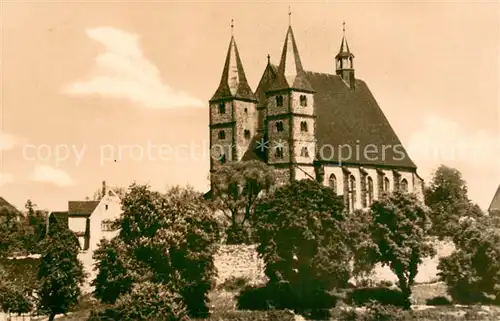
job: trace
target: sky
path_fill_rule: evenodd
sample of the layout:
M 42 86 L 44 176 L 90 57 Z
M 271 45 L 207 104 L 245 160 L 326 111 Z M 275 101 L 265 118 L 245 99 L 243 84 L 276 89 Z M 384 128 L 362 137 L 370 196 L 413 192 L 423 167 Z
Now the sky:
M 374 2 L 188 2 L 146 1 L 138 2 L 86 1 L 1 2 L 1 72 L 0 195 L 20 209 L 28 199 L 48 210 L 65 210 L 68 200 L 80 200 L 92 195 L 105 179 L 109 185 L 126 186 L 132 182 L 149 183 L 154 189 L 163 190 L 172 185 L 190 185 L 203 192 L 208 191 L 208 101 L 218 86 L 231 35 L 230 20 L 234 18 L 234 34 L 248 81 L 254 91 L 264 70 L 269 53 L 273 63 L 278 63 L 289 21 L 288 11 L 291 6 L 291 21 L 304 69 L 334 74 L 334 57 L 339 48 L 342 35 L 342 22 L 346 21 L 346 35 L 355 58 L 356 77 L 365 81 L 417 166 L 419 173 L 427 182 L 438 165 L 443 164 L 459 169 L 468 183 L 470 198 L 486 210 L 500 181 L 500 133 L 499 90 L 500 60 L 499 4 L 495 1 L 471 2 Z

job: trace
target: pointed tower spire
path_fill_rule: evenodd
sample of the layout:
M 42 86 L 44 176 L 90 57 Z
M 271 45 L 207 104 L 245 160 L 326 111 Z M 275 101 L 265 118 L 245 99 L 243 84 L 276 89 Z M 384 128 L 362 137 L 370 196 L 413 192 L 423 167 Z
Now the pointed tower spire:
M 353 64 L 354 60 L 354 56 L 350 50 L 346 37 L 345 20 L 343 23 L 343 34 L 341 42 L 340 49 L 338 53 L 335 57 L 336 63 L 336 74 L 342 78 L 346 82 L 350 88 L 354 88 L 355 84 L 354 72 L 354 68 Z
M 278 69 L 278 74 L 275 83 L 271 86 L 270 91 L 274 91 L 288 88 L 312 92 L 313 90 L 306 77 L 302 64 L 297 46 L 291 25 L 288 28 L 282 52 L 280 63 Z M 289 16 L 292 14 L 289 11 Z
M 218 88 L 210 100 L 212 101 L 225 98 L 237 98 L 255 101 L 256 99 L 247 81 L 239 53 L 234 36 L 234 20 L 231 20 L 231 37 L 229 46 L 220 83 Z

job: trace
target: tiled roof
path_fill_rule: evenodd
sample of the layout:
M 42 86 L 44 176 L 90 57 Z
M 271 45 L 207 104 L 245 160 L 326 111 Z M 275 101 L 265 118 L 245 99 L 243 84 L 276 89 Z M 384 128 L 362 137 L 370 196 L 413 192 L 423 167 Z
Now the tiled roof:
M 493 198 L 488 210 L 489 212 L 492 211 L 500 211 L 500 184 Z
M 292 88 L 293 89 L 314 92 L 305 74 L 291 26 L 289 26 L 286 36 L 276 79 L 270 87 L 268 91 L 275 91 Z
M 69 201 L 68 204 L 68 214 L 69 216 L 90 215 L 95 209 L 99 203 L 99 201 Z
M 227 98 L 238 98 L 256 101 L 256 98 L 247 81 L 237 46 L 234 37 L 231 38 L 221 79 L 221 81 L 218 88 L 210 100 L 211 101 Z M 235 81 L 236 90 L 232 93 L 230 85 Z
M 350 89 L 340 76 L 322 73 L 306 72 L 308 80 L 315 91 L 314 100 L 316 115 L 316 134 L 318 151 L 322 146 L 331 145 L 335 152 L 333 156 L 325 150 L 323 160 L 327 159 L 336 162 L 340 161 L 339 156 L 339 146 L 350 145 L 352 150 L 351 157 L 347 154 L 342 155 L 342 162 L 363 165 L 384 165 L 397 167 L 416 168 L 384 114 L 366 84 L 361 80 L 357 79 L 355 89 Z M 356 149 L 358 145 L 361 152 L 356 156 Z M 376 146 L 378 152 L 369 152 L 376 150 L 371 146 Z
M 4 208 L 8 209 L 8 210 L 18 214 L 21 214 L 21 212 L 14 206 L 7 201 L 2 197 L 0 197 L 0 208 Z

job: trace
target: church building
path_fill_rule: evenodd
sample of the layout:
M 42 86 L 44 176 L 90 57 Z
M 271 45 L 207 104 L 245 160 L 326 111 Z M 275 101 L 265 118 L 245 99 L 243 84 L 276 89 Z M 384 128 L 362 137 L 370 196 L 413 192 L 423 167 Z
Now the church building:
M 323 72 L 314 72 L 306 70 L 299 55 L 299 48 L 290 24 L 286 33 L 279 65 L 272 64 L 269 56 L 260 81 L 254 93 L 247 81 L 243 65 L 234 35 L 231 36 L 220 83 L 209 102 L 210 125 L 211 173 L 218 164 L 233 161 L 259 160 L 275 168 L 279 182 L 283 183 L 291 180 L 314 179 L 332 188 L 339 195 L 343 195 L 346 205 L 350 211 L 367 207 L 383 193 L 398 190 L 415 193 L 423 200 L 423 181 L 417 173 L 417 168 L 406 151 L 365 82 L 356 77 L 354 65 L 355 57 L 347 42 L 344 23 L 344 32 L 338 53 L 332 56 L 332 68 Z

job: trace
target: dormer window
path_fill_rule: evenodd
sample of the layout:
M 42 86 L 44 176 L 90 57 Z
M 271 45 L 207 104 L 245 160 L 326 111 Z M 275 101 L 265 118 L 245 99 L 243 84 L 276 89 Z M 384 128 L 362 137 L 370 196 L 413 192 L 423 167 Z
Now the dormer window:
M 250 133 L 251 135 L 250 130 L 244 130 L 244 135 L 245 139 L 249 139 L 250 137 Z
M 307 96 L 305 95 L 300 95 L 300 99 L 299 97 L 300 102 L 300 106 L 305 107 L 307 106 Z
M 277 107 L 282 107 L 283 105 L 283 96 L 279 95 L 280 96 L 276 96 L 276 103 Z
M 224 103 L 220 103 L 218 106 L 218 109 L 220 114 L 224 114 L 225 112 L 225 105 Z
M 282 132 L 284 129 L 283 122 L 281 121 L 277 121 L 276 124 L 276 128 L 277 132 Z
M 219 131 L 218 135 L 219 139 L 225 139 L 225 131 L 221 130 L 222 131 Z
M 300 124 L 301 132 L 307 132 L 308 130 L 307 122 L 306 121 L 302 121 Z

